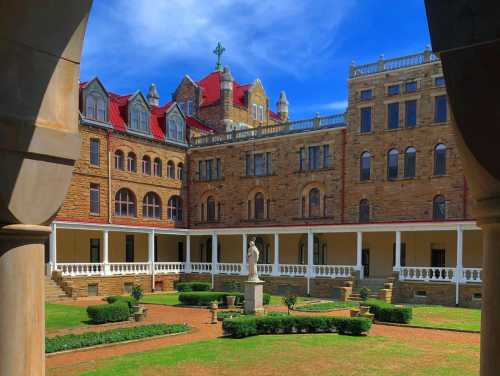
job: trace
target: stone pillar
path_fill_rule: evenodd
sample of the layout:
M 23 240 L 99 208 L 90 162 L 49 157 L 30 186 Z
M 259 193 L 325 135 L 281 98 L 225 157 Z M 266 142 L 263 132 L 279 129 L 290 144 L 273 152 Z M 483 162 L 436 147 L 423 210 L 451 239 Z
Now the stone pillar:
M 110 275 L 109 254 L 109 231 L 104 229 L 103 234 L 103 274 L 106 275 Z
M 307 294 L 310 294 L 310 280 L 313 276 L 314 258 L 313 260 L 314 250 L 314 234 L 311 230 L 308 233 L 308 240 L 307 245 L 308 243 L 307 252 L 307 266 L 308 264 L 307 273 Z
M 52 223 L 51 226 L 51 230 L 49 244 L 50 249 L 49 250 L 49 271 L 48 276 L 52 278 L 52 272 L 56 270 L 57 270 L 57 227 L 56 223 Z
M 185 272 L 187 273 L 191 273 L 191 237 L 192 236 L 188 235 L 186 237 L 186 251 L 185 268 Z
M 155 248 L 154 243 L 155 245 L 154 237 L 155 239 L 155 232 L 153 228 L 148 234 L 148 259 L 149 267 L 151 275 L 151 290 L 154 291 L 155 283 Z
M 280 271 L 280 266 L 279 257 L 280 259 L 279 252 L 279 234 L 275 232 L 274 237 L 274 263 L 272 275 L 274 276 L 278 276 L 281 274 Z
M 247 252 L 248 246 L 247 235 L 248 234 L 244 233 L 242 235 L 242 270 L 241 274 L 243 275 L 247 275 L 248 274 L 247 261 Z
M 461 225 L 457 225 L 457 235 L 456 264 L 455 278 L 456 286 L 456 296 L 455 303 L 458 307 L 459 304 L 460 290 L 460 284 L 462 279 L 463 261 L 463 230 Z
M 218 257 L 217 259 L 218 252 L 218 237 L 217 233 L 214 232 L 212 235 L 212 272 L 211 276 L 212 288 L 215 288 L 215 275 L 217 272 Z
M 395 272 L 399 272 L 401 267 L 401 231 L 396 231 L 395 250 L 395 264 L 393 269 Z
M 357 259 L 356 263 L 356 267 L 360 274 L 359 273 L 359 278 L 362 279 L 364 278 L 364 273 L 362 263 L 362 244 L 363 240 L 361 231 L 357 231 L 357 250 L 356 255 Z

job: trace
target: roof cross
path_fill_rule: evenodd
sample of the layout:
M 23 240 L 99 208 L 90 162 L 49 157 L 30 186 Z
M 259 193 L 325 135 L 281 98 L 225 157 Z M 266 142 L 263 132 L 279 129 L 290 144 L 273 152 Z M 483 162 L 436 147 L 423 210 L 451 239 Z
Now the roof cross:
M 216 47 L 213 52 L 213 53 L 217 55 L 217 62 L 215 68 L 216 71 L 218 71 L 222 70 L 221 57 L 222 54 L 224 53 L 225 49 L 221 43 L 219 41 Z

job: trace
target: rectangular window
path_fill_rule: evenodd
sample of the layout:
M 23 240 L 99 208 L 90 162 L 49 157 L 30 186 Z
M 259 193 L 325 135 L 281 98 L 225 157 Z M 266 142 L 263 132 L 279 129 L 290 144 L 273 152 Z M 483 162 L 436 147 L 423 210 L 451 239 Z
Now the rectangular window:
M 435 122 L 446 122 L 447 120 L 447 96 L 445 95 L 435 96 Z
M 305 169 L 305 148 L 301 147 L 299 151 L 299 171 L 304 171 Z
M 99 191 L 100 193 L 100 188 L 98 184 L 90 184 L 90 213 L 92 214 L 99 215 L 100 213 L 100 197 Z
M 251 153 L 246 153 L 245 159 L 246 167 L 246 176 L 254 176 L 254 171 L 253 154 Z
M 272 154 L 271 152 L 267 152 L 266 155 L 266 174 L 268 175 L 272 175 Z
M 259 110 L 258 115 L 259 121 L 263 121 L 264 119 L 264 108 L 261 104 L 259 107 Z
M 218 158 L 216 160 L 216 179 L 221 178 L 222 174 L 221 167 L 221 160 L 222 159 Z
M 389 87 L 388 85 L 387 91 L 388 95 L 396 95 L 400 93 L 400 85 L 390 85 Z
M 193 102 L 191 99 L 187 101 L 187 114 L 188 116 L 192 116 L 193 114 Z
M 360 93 L 360 99 L 363 100 L 368 100 L 372 99 L 373 95 L 372 89 L 365 89 L 367 90 L 362 90 Z
M 441 77 L 436 77 L 434 82 L 435 84 L 435 86 L 442 87 L 446 86 L 445 85 L 445 80 L 443 76 L 439 76 Z
M 399 103 L 392 103 L 388 104 L 388 129 L 395 129 L 399 128 Z
M 207 160 L 205 161 L 206 165 L 206 179 L 208 180 L 212 180 L 213 176 L 213 160 Z
M 366 133 L 371 132 L 371 127 L 372 117 L 371 115 L 372 111 L 371 107 L 365 107 L 360 110 L 361 119 L 360 132 L 362 133 Z
M 331 167 L 331 159 L 330 150 L 330 146 L 326 144 L 327 145 L 323 145 L 323 168 L 327 168 Z
M 135 254 L 134 245 L 134 235 L 126 235 L 126 245 L 125 243 L 126 251 L 125 258 L 126 258 L 125 262 L 129 263 L 130 262 L 134 262 L 134 252 Z
M 405 82 L 405 92 L 408 93 L 416 92 L 417 90 L 417 82 L 415 81 Z
M 254 104 L 252 106 L 252 118 L 255 120 L 257 120 L 257 106 L 258 105 Z
M 99 263 L 100 261 L 100 239 L 90 239 L 90 262 L 93 263 Z
M 259 154 L 254 154 L 255 174 L 255 176 L 261 176 L 265 175 L 265 155 L 262 153 L 257 153 Z
M 181 111 L 185 114 L 186 112 L 186 102 L 179 102 L 178 104 Z
M 405 127 L 408 128 L 412 128 L 416 126 L 417 118 L 417 101 L 415 100 L 410 100 L 405 102 Z
M 199 178 L 201 181 L 206 180 L 205 162 L 203 161 L 199 161 L 198 163 L 198 167 L 199 173 L 198 171 L 199 177 Z
M 432 249 L 431 252 L 431 267 L 436 268 L 443 268 L 446 266 L 445 257 L 445 249 Z
M 90 164 L 94 166 L 99 166 L 100 162 L 100 156 L 99 152 L 100 146 L 100 141 L 99 139 L 91 138 L 90 141 Z
M 320 167 L 320 147 L 318 146 L 313 146 L 309 147 L 309 156 L 308 154 L 309 160 L 309 170 L 318 170 Z

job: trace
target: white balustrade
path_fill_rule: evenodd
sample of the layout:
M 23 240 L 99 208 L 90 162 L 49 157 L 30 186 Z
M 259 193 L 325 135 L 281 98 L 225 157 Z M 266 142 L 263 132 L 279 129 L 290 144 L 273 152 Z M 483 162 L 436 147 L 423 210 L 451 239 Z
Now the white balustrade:
M 447 267 L 400 267 L 399 280 L 425 281 L 448 282 L 456 281 L 456 269 Z
M 103 271 L 103 263 L 57 263 L 55 266 L 55 270 L 61 272 L 63 276 L 86 276 L 101 275 Z
M 280 264 L 280 274 L 283 275 L 295 277 L 296 276 L 306 276 L 307 272 L 307 265 L 295 264 Z
M 257 271 L 259 275 L 271 275 L 273 271 L 273 264 L 257 264 Z
M 462 271 L 462 282 L 470 282 L 481 283 L 482 281 L 482 268 L 463 268 Z
M 217 273 L 222 274 L 241 274 L 242 270 L 242 264 L 240 263 L 218 263 L 217 266 Z
M 352 277 L 351 276 L 356 267 L 357 266 L 351 265 L 313 265 L 313 277 L 319 277 L 342 278 Z
M 155 273 L 158 274 L 177 274 L 185 272 L 185 263 L 183 262 L 155 262 L 154 265 Z
M 203 262 L 192 262 L 191 265 L 191 271 L 194 273 L 210 273 L 212 270 L 212 265 L 211 263 Z
M 150 264 L 146 262 L 126 262 L 122 263 L 109 263 L 110 274 L 115 275 L 138 274 L 150 274 Z

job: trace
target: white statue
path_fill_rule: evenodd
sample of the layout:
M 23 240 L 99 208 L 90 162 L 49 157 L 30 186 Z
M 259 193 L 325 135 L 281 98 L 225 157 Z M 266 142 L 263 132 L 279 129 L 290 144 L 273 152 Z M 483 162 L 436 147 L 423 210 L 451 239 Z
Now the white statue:
M 260 280 L 257 273 L 257 265 L 259 257 L 259 251 L 255 244 L 255 240 L 250 240 L 249 245 L 249 247 L 247 253 L 247 261 L 249 274 L 248 275 L 248 281 L 258 282 Z

